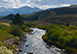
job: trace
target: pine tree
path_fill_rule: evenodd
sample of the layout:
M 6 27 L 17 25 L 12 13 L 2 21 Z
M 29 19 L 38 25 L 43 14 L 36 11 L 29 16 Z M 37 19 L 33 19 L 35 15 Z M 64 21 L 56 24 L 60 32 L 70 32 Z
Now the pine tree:
M 21 25 L 19 26 L 23 25 L 23 20 L 18 12 L 14 17 L 12 21 L 13 24 L 16 25 Z

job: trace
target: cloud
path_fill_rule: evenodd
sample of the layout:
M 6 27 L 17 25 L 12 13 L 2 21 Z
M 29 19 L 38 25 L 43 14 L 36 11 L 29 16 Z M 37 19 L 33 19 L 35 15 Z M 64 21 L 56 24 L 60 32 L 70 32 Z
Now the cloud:
M 36 7 L 43 9 L 52 8 L 66 6 L 68 6 L 72 4 L 77 4 L 77 0 L 0 0 L 0 7 L 13 8 L 18 8 L 23 6 Z
M 77 0 L 27 0 L 30 2 L 28 3 L 33 3 L 43 5 L 51 5 L 64 4 L 76 4 L 77 2 Z
M 4 0 L 2 1 L 8 2 L 10 0 Z
M 45 5 L 38 7 L 41 9 L 45 9 L 52 8 L 63 7 L 70 6 L 70 4 L 62 4 L 58 5 L 52 5 L 54 6 L 50 5 Z

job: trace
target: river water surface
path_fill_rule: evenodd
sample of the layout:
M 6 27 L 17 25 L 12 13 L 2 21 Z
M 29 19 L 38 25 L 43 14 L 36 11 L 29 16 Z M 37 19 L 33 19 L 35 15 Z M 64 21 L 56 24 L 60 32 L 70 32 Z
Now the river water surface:
M 43 41 L 42 37 L 46 32 L 47 31 L 36 28 L 30 28 L 34 31 L 30 34 L 26 34 L 24 35 L 28 38 L 26 39 L 27 41 L 23 44 L 22 49 L 23 51 L 18 54 L 26 54 L 30 52 L 32 52 L 34 54 L 64 54 L 60 51 L 61 50 L 55 47 L 53 47 L 47 48 L 47 44 Z

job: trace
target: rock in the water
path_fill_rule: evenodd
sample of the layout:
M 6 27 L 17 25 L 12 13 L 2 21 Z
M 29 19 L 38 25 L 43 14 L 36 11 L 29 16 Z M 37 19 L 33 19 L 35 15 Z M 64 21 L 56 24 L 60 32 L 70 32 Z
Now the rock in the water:
M 50 48 L 48 45 L 46 48 Z
M 27 54 L 33 54 L 33 52 L 27 52 Z
M 22 52 L 22 49 L 19 49 L 19 52 Z
M 27 48 L 29 45 L 26 45 Z
M 53 45 L 51 47 L 53 48 L 57 47 Z

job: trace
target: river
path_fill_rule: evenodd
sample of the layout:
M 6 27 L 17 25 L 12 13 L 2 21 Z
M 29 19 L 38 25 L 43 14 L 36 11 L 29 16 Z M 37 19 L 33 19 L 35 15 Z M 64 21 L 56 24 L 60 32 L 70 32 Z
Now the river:
M 38 54 L 65 54 L 60 51 L 62 50 L 58 48 L 53 45 L 52 47 L 48 48 L 47 44 L 43 41 L 42 37 L 46 32 L 47 31 L 36 28 L 30 28 L 34 31 L 30 34 L 26 33 L 25 36 L 27 37 L 26 41 L 27 40 L 23 45 L 22 48 L 22 52 L 18 53 L 21 54 L 25 54 L 29 53 Z

